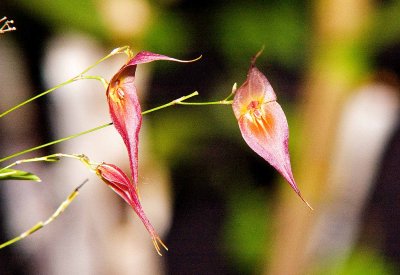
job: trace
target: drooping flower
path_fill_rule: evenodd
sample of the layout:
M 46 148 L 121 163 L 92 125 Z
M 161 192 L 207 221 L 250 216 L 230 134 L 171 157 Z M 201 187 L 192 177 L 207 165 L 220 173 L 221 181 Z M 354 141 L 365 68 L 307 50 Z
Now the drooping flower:
M 114 126 L 121 136 L 126 146 L 128 152 L 131 174 L 131 179 L 117 166 L 110 164 L 102 164 L 97 167 L 96 171 L 99 176 L 119 195 L 131 206 L 139 217 L 150 234 L 154 245 L 158 253 L 161 255 L 160 251 L 159 242 L 166 250 L 167 248 L 158 236 L 144 212 L 140 203 L 138 192 L 138 152 L 139 134 L 142 123 L 142 114 L 135 84 L 135 75 L 137 65 L 158 60 L 164 60 L 180 62 L 192 62 L 177 59 L 166 56 L 145 51 L 142 51 L 127 62 L 113 77 L 110 82 L 106 92 L 110 115 Z
M 156 249 L 158 254 L 161 255 L 159 243 L 167 250 L 168 250 L 164 243 L 163 243 L 153 227 L 144 212 L 142 207 L 136 190 L 132 187 L 132 183 L 128 177 L 121 169 L 116 166 L 112 164 L 103 163 L 96 167 L 96 172 L 107 185 L 109 186 L 131 206 L 141 220 L 151 236 L 153 244 Z
M 312 209 L 308 202 L 304 200 L 293 176 L 292 172 L 288 147 L 289 132 L 286 117 L 281 107 L 277 102 L 277 98 L 275 92 L 267 79 L 254 65 L 256 59 L 260 52 L 252 61 L 246 80 L 242 86 L 236 90 L 235 96 L 232 104 L 235 117 L 237 118 L 240 130 L 244 139 L 250 148 L 272 165 L 288 182 L 292 188 L 305 203 Z
M 131 171 L 135 188 L 137 188 L 138 178 L 138 150 L 139 134 L 142 123 L 142 118 L 141 109 L 137 94 L 135 83 L 135 74 L 137 65 L 158 60 L 164 60 L 180 62 L 192 62 L 177 59 L 166 56 L 145 51 L 140 52 L 125 64 L 121 68 L 113 77 L 110 82 L 106 94 L 110 113 L 113 124 L 121 136 L 127 148 L 129 157 Z

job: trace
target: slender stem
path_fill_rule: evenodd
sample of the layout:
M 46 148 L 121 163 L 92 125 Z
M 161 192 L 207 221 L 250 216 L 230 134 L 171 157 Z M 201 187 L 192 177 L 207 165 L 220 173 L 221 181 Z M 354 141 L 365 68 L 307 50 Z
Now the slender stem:
M 232 95 L 231 93 L 226 99 L 218 101 L 210 102 L 185 102 L 185 100 L 198 95 L 197 91 L 189 95 L 180 98 L 170 102 L 166 104 L 149 110 L 142 112 L 142 115 L 165 108 L 170 106 L 177 105 L 189 105 L 196 106 L 215 105 L 228 105 L 232 104 L 232 100 L 228 100 Z
M 230 105 L 234 102 L 231 100 L 230 100 L 235 94 L 235 93 L 237 89 L 237 85 L 235 82 L 232 88 L 232 92 L 223 100 L 211 102 L 187 102 L 179 101 L 181 102 L 176 102 L 176 104 L 185 105 L 199 106 L 212 105 Z
M 107 88 L 109 83 L 102 77 L 98 76 L 85 76 L 81 75 L 80 77 L 75 80 L 82 79 L 90 79 L 97 80 L 101 82 L 105 88 Z
M 80 154 L 72 154 L 56 153 L 49 155 L 45 156 L 19 160 L 12 163 L 7 166 L 0 168 L 0 172 L 4 170 L 9 169 L 17 165 L 19 165 L 23 163 L 36 162 L 41 162 L 39 161 L 48 162 L 52 162 L 59 161 L 61 157 L 65 157 L 70 158 L 77 159 L 84 163 L 88 168 L 92 170 L 94 166 L 96 166 L 100 164 L 95 162 L 90 161 L 88 157 L 86 155 Z
M 100 126 L 72 135 L 63 138 L 50 142 L 34 147 L 24 150 L 0 159 L 0 163 L 2 162 L 10 159 L 24 154 L 30 152 L 40 149 L 66 141 L 86 134 L 105 128 L 113 124 L 114 123 L 110 122 Z M 186 100 L 194 96 L 195 96 L 199 95 L 197 91 L 188 95 L 172 101 L 168 103 L 146 111 L 142 112 L 142 115 L 144 115 L 164 108 L 178 104 L 182 104 L 184 100 Z
M 76 77 L 71 79 L 70 79 L 58 85 L 39 94 L 26 100 L 19 104 L 15 106 L 0 114 L 0 118 L 23 106 L 28 103 L 33 101 L 55 90 L 73 82 L 77 80 Z
M 208 102 L 180 102 L 176 104 L 185 105 L 199 106 L 212 105 L 231 105 L 232 103 L 232 101 L 228 100 L 220 100 L 222 101 Z
M 105 128 L 113 124 L 112 121 L 108 123 L 104 124 L 82 132 L 72 135 L 50 142 L 34 147 L 24 150 L 0 159 L 0 163 L 10 159 L 24 154 L 30 152 L 40 149 L 66 141 L 86 134 Z M 149 113 L 153 112 L 175 105 L 195 105 L 199 106 L 210 105 L 223 105 L 232 104 L 232 101 L 225 100 L 212 102 L 183 102 L 190 98 L 198 95 L 197 91 L 190 94 L 174 100 L 166 104 L 147 110 L 142 112 L 142 115 L 145 115 Z M 101 79 L 100 77 L 94 76 L 88 76 L 87 79 Z
M 74 77 L 66 81 L 35 96 L 26 100 L 23 102 L 15 106 L 0 114 L 0 118 L 33 101 L 43 96 L 48 94 L 53 91 L 71 83 L 82 79 L 93 79 L 98 80 L 103 83 L 104 86 L 107 87 L 107 82 L 104 78 L 97 76 L 84 76 L 85 72 L 86 73 L 94 67 L 114 55 L 122 53 L 126 53 L 129 57 L 130 49 L 129 51 L 129 46 L 125 46 L 123 47 L 117 48 L 115 49 L 106 56 L 100 59 L 93 64 L 88 67 L 80 73 Z
M 179 104 L 183 104 L 183 101 L 188 99 L 190 98 L 198 95 L 198 92 L 196 91 L 186 96 L 179 98 L 161 106 L 156 107 L 152 109 L 147 110 L 142 112 L 142 116 L 143 115 L 165 108 L 175 105 Z
M 47 143 L 31 148 L 27 149 L 11 155 L 4 158 L 0 159 L 0 162 L 10 159 L 17 156 L 43 148 L 69 140 L 83 135 L 86 134 L 96 131 L 109 126 L 113 124 L 112 123 L 108 123 L 97 127 L 81 132 L 77 134 L 71 135 L 57 140 Z
M 237 83 L 235 82 L 232 88 L 232 89 L 231 93 L 222 101 L 227 101 L 232 98 L 235 94 L 237 90 Z
M 103 83 L 104 86 L 107 87 L 107 81 L 103 78 L 99 76 L 87 76 L 79 75 L 62 83 L 39 94 L 35 96 L 30 98 L 0 114 L 0 118 L 25 105 L 55 90 L 65 86 L 73 82 L 84 79 L 91 79 L 98 80 Z
M 84 74 L 99 64 L 111 57 L 117 54 L 125 53 L 126 54 L 130 57 L 131 53 L 130 48 L 129 46 L 122 46 L 124 47 L 120 47 L 113 50 L 106 56 L 100 59 L 80 73 L 79 75 L 83 75 Z
M 36 224 L 32 227 L 18 236 L 8 241 L 1 244 L 0 245 L 0 249 L 1 249 L 25 238 L 47 225 L 56 219 L 59 215 L 63 213 L 76 197 L 79 193 L 79 189 L 89 180 L 85 180 L 84 182 L 74 189 L 74 191 L 68 196 L 66 200 L 64 200 L 52 215 L 45 221 L 41 221 Z

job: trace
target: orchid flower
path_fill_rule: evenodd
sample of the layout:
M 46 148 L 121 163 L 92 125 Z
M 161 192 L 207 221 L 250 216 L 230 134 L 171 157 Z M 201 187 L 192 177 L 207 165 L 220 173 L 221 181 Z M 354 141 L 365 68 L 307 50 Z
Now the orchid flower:
M 114 75 L 109 84 L 106 94 L 111 118 L 114 125 L 121 136 L 127 148 L 129 158 L 132 182 L 123 171 L 116 166 L 111 164 L 103 164 L 98 166 L 97 170 L 97 174 L 119 195 L 131 206 L 142 221 L 152 238 L 154 246 L 161 256 L 158 241 L 166 249 L 167 249 L 156 233 L 146 216 L 141 206 L 138 194 L 138 152 L 139 134 L 142 123 L 142 114 L 140 105 L 137 94 L 135 83 L 135 74 L 137 65 L 158 60 L 164 60 L 180 62 L 190 62 L 195 60 L 187 61 L 181 60 L 158 54 L 142 51 L 131 59 Z
M 103 163 L 97 167 L 96 172 L 106 184 L 110 186 L 114 191 L 128 203 L 139 217 L 150 234 L 155 248 L 156 248 L 158 254 L 161 255 L 159 243 L 167 250 L 169 249 L 166 246 L 161 240 L 145 214 L 141 205 L 138 194 L 134 188 L 132 188 L 132 183 L 128 177 L 121 169 L 114 165 L 110 164 Z
M 140 52 L 126 63 L 113 77 L 108 86 L 106 94 L 112 121 L 115 127 L 121 136 L 127 148 L 128 152 L 134 187 L 137 188 L 138 178 L 138 148 L 139 134 L 142 122 L 142 118 L 141 109 L 136 90 L 135 81 L 135 75 L 137 64 L 147 63 L 158 60 L 166 60 L 178 62 L 191 62 L 196 60 L 185 61 L 158 54 L 145 51 Z
M 287 181 L 300 198 L 306 203 L 309 208 L 313 209 L 302 196 L 293 176 L 292 172 L 288 147 L 289 132 L 286 117 L 281 107 L 277 102 L 277 97 L 272 87 L 266 77 L 256 68 L 254 64 L 261 51 L 253 58 L 246 80 L 242 86 L 236 90 L 232 105 L 235 116 L 237 118 L 240 130 L 244 139 L 249 147 L 274 167 Z

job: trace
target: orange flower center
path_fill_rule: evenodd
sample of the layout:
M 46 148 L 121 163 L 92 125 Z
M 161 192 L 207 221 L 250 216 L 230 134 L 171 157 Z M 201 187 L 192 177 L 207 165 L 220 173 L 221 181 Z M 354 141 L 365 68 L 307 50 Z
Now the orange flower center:
M 258 101 L 251 101 L 247 107 L 247 111 L 243 118 L 247 119 L 250 123 L 249 126 L 253 134 L 257 135 L 261 139 L 265 138 L 265 137 L 270 135 L 273 130 L 275 122 L 272 116 L 266 114 L 266 111 L 262 108 L 262 104 Z
M 260 119 L 262 118 L 263 114 L 262 108 L 261 110 L 260 107 L 260 102 L 258 101 L 251 101 L 247 108 L 250 113 L 250 114 L 253 118 Z
M 123 102 L 125 95 L 125 93 L 121 87 L 119 86 L 120 82 L 119 80 L 116 80 L 114 83 L 113 87 L 110 90 L 110 96 L 112 100 L 116 103 L 121 103 L 122 100 Z

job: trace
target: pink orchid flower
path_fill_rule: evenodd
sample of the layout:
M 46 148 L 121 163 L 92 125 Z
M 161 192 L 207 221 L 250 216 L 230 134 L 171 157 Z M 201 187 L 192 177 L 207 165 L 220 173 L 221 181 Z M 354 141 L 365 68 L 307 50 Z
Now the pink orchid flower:
M 102 164 L 97 167 L 97 174 L 120 196 L 131 206 L 139 217 L 150 234 L 154 245 L 159 255 L 161 255 L 158 241 L 166 250 L 166 247 L 157 234 L 146 216 L 141 206 L 138 194 L 138 152 L 139 134 L 142 123 L 142 114 L 135 84 L 135 74 L 137 65 L 158 60 L 164 60 L 180 62 L 192 62 L 177 59 L 166 56 L 145 51 L 142 51 L 127 62 L 113 77 L 110 82 L 106 92 L 110 115 L 114 126 L 121 136 L 125 144 L 128 151 L 132 182 L 121 169 L 114 165 L 110 164 Z
M 234 113 L 238 121 L 239 127 L 243 137 L 249 147 L 274 167 L 288 182 L 292 188 L 305 203 L 312 209 L 312 208 L 302 196 L 293 176 L 292 172 L 288 147 L 289 132 L 286 117 L 280 105 L 276 102 L 277 98 L 272 87 L 267 79 L 254 65 L 256 59 L 260 53 L 253 58 L 248 74 L 247 79 L 241 87 L 237 89 L 232 105 Z
M 151 224 L 144 212 L 140 202 L 138 194 L 134 188 L 132 188 L 132 183 L 128 177 L 121 169 L 114 165 L 110 164 L 103 163 L 97 167 L 96 172 L 107 185 L 108 185 L 121 197 L 130 205 L 141 220 L 149 233 L 150 233 L 154 246 L 160 256 L 161 255 L 159 243 L 167 250 L 169 249 L 166 246 L 162 241 Z
M 114 75 L 109 84 L 106 94 L 108 102 L 111 119 L 115 127 L 121 136 L 127 148 L 128 152 L 134 187 L 137 188 L 138 178 L 138 150 L 139 134 L 142 123 L 142 118 L 141 109 L 137 94 L 135 83 L 135 75 L 137 64 L 147 63 L 158 60 L 166 60 L 180 62 L 191 62 L 173 58 L 166 56 L 145 51 L 141 51 L 131 59 Z

